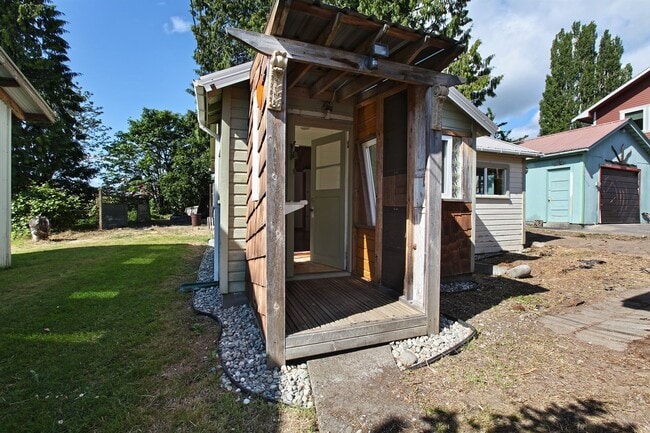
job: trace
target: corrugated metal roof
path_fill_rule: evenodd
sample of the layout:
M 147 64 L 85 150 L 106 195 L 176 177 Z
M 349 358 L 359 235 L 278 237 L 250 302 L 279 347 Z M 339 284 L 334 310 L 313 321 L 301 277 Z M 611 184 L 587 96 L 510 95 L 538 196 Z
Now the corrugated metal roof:
M 10 101 L 6 101 L 14 113 L 15 116 L 22 120 L 37 120 L 54 122 L 57 116 L 15 64 L 4 50 L 0 46 L 0 77 L 4 79 L 0 83 L 0 100 L 4 100 L 3 94 L 7 96 Z
M 629 124 L 630 119 L 626 119 L 606 123 L 599 125 L 580 128 L 573 130 L 557 133 L 526 140 L 522 143 L 528 148 L 534 150 L 544 153 L 545 155 L 561 153 L 585 151 L 612 133 L 626 127 L 632 128 L 638 132 L 638 130 Z
M 616 89 L 587 109 L 574 118 L 573 117 L 572 122 L 581 121 L 586 121 L 591 122 L 592 116 L 592 111 L 610 99 L 614 97 L 619 93 L 624 90 L 638 81 L 645 79 L 650 79 L 650 68 L 646 68 L 646 69 Z
M 512 143 L 486 136 L 482 136 L 477 138 L 477 151 L 482 152 L 511 155 L 527 157 L 538 157 L 542 155 L 540 151 L 533 150 L 521 145 L 517 145 Z

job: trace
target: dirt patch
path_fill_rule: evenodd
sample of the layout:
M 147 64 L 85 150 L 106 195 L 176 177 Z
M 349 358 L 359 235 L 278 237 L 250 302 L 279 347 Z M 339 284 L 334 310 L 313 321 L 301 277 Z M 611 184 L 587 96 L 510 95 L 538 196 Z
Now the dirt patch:
M 489 259 L 495 265 L 510 267 L 526 263 L 532 268 L 532 276 L 521 281 L 502 277 L 476 276 L 481 289 L 470 292 L 443 294 L 441 300 L 443 312 L 467 321 L 477 328 L 479 336 L 458 355 L 444 359 L 428 368 L 417 370 L 404 378 L 404 386 L 411 390 L 410 398 L 428 411 L 431 431 L 450 432 L 486 431 L 491 432 L 532 431 L 547 432 L 650 432 L 650 339 L 636 340 L 624 353 L 588 344 L 571 337 L 555 334 L 539 322 L 543 314 L 568 312 L 581 305 L 593 303 L 635 288 L 650 287 L 650 252 L 645 238 L 617 238 L 587 235 L 583 237 L 560 236 L 545 240 L 545 245 L 527 250 L 521 254 L 511 254 Z

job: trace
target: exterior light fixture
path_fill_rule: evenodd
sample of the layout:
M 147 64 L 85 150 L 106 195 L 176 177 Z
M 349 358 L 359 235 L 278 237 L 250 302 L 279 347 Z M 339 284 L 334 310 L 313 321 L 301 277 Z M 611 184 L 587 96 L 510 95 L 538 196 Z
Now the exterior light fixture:
M 370 56 L 366 58 L 365 65 L 370 70 L 376 70 L 378 67 L 378 58 L 388 58 L 390 53 L 388 45 L 380 43 L 375 43 L 371 46 L 371 50 Z

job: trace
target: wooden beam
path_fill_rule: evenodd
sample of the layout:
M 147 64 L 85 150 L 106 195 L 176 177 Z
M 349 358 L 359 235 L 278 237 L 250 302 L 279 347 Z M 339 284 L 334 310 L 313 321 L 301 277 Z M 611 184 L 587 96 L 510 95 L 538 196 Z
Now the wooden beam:
M 285 38 L 281 38 L 238 29 L 227 28 L 226 33 L 254 49 L 269 56 L 275 51 L 286 52 L 289 59 L 303 63 L 309 63 L 319 66 L 355 74 L 359 74 L 413 84 L 426 85 L 441 85 L 448 87 L 463 83 L 459 77 L 382 59 L 377 59 L 377 69 L 368 69 L 365 64 L 368 56 L 332 48 L 315 45 Z
M 16 79 L 4 77 L 0 77 L 0 87 L 19 87 L 20 85 Z
M 11 110 L 18 119 L 24 121 L 28 119 L 25 113 L 17 103 L 9 96 L 4 89 L 0 88 L 0 100 L 4 102 Z

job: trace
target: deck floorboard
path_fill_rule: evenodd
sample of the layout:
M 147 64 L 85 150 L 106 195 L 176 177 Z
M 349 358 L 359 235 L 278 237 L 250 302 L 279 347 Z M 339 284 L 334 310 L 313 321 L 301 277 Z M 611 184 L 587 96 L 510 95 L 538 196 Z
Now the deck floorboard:
M 300 333 L 325 331 L 357 325 L 365 325 L 398 319 L 405 319 L 421 317 L 425 314 L 416 308 L 400 301 L 397 293 L 375 285 L 355 277 L 343 277 L 288 281 L 286 285 L 286 293 L 287 335 Z

